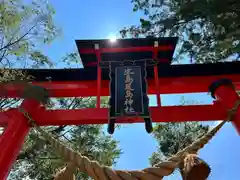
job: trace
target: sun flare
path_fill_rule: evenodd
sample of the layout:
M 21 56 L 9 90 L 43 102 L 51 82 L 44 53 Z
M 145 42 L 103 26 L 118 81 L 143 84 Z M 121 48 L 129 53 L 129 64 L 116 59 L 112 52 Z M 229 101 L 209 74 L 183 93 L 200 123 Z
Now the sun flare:
M 116 36 L 114 35 L 110 35 L 108 39 L 109 39 L 111 43 L 115 43 L 117 40 Z

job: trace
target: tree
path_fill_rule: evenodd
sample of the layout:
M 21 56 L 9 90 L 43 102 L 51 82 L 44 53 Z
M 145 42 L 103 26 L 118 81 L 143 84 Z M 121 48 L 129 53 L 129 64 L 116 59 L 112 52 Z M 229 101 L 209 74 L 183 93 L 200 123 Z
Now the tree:
M 151 157 L 150 156 L 150 161 L 151 165 L 152 165 L 156 164 L 165 159 L 170 157 L 186 147 L 192 143 L 200 136 L 204 134 L 208 131 L 208 126 L 205 126 L 200 123 L 196 122 L 185 122 L 181 123 L 169 123 L 159 124 L 154 127 L 154 130 L 153 135 L 156 139 L 158 143 L 158 149 L 156 153 L 155 151 Z
M 97 160 L 101 163 L 110 166 L 116 164 L 116 159 L 120 156 L 121 152 L 117 146 L 118 142 L 114 140 L 109 136 L 105 135 L 103 131 L 103 125 L 82 125 L 78 126 L 71 126 L 49 127 L 45 127 L 44 129 L 54 134 L 54 136 L 64 143 L 69 146 L 92 159 Z M 65 165 L 65 162 L 52 150 L 50 145 L 45 142 L 45 140 L 35 135 L 34 130 L 32 130 L 29 135 L 21 152 L 18 157 L 13 169 L 10 174 L 10 179 L 21 179 L 26 178 L 46 180 L 51 179 L 57 170 Z M 73 109 L 80 108 L 95 107 L 96 102 L 96 98 L 62 98 L 58 99 L 51 99 L 51 108 Z M 73 66 L 75 62 L 79 63 L 80 59 L 77 53 L 75 52 L 66 54 L 61 61 L 69 66 Z M 89 179 L 87 175 L 81 173 L 77 173 L 76 176 L 82 179 Z M 108 100 L 107 98 L 102 98 L 101 106 L 107 106 Z
M 5 68 L 22 67 L 32 67 L 36 68 L 40 66 L 52 66 L 52 63 L 48 57 L 41 52 L 39 46 L 48 43 L 50 43 L 59 35 L 60 31 L 56 26 L 53 21 L 53 16 L 55 13 L 54 9 L 51 6 L 46 0 L 37 0 L 39 1 L 32 0 L 28 1 L 20 0 L 2 0 L 0 4 L 0 67 L 4 69 L 2 69 L 0 75 L 0 83 L 5 83 L 11 81 L 19 82 L 23 80 L 28 81 L 32 77 L 26 77 L 24 73 L 11 70 Z M 18 98 L 14 99 L 10 99 L 2 98 L 0 101 L 0 109 L 6 109 L 10 107 L 18 105 L 20 101 Z M 1 95 L 4 96 L 4 91 L 5 90 L 1 89 Z
M 240 35 L 240 2 L 237 0 L 228 0 L 224 1 L 212 0 L 196 0 L 192 1 L 186 0 L 153 1 L 147 0 L 132 0 L 134 7 L 133 11 L 142 11 L 145 17 L 140 19 L 140 25 L 136 26 L 127 27 L 120 31 L 123 37 L 130 36 L 138 37 L 145 36 L 143 37 L 150 36 L 158 37 L 169 36 L 178 36 L 180 40 L 175 60 L 179 61 L 183 58 L 189 57 L 193 62 L 200 63 L 222 61 L 230 57 L 239 60 L 240 58 L 240 41 L 239 43 Z
M 111 136 L 107 135 L 103 132 L 103 125 L 82 125 L 78 126 L 67 126 L 62 128 L 57 131 L 55 127 L 46 128 L 46 130 L 55 134 L 56 138 L 63 142 L 77 151 L 93 160 L 97 160 L 102 164 L 110 166 L 115 164 L 117 159 L 120 155 L 121 151 L 118 147 L 118 141 L 113 140 Z M 65 162 L 52 150 L 50 145 L 45 143 L 41 138 L 35 136 L 33 132 L 31 132 L 27 139 L 23 150 L 20 154 L 13 170 L 10 175 L 11 179 L 19 180 L 27 177 L 33 179 L 38 179 L 45 180 L 51 179 L 56 171 L 65 165 Z M 95 98 L 61 98 L 57 103 L 60 108 L 67 109 L 73 109 L 89 107 L 93 107 L 95 102 Z M 88 175 L 77 172 L 76 176 L 82 179 L 89 179 Z
M 20 65 L 27 66 L 31 66 L 36 67 L 40 65 L 52 65 L 52 64 L 48 57 L 43 54 L 39 49 L 38 46 L 47 43 L 51 43 L 59 33 L 59 30 L 56 26 L 53 21 L 53 16 L 55 12 L 51 5 L 45 0 L 41 0 L 37 1 L 33 0 L 29 1 L 17 0 L 3 0 L 0 5 L 0 60 L 1 66 L 5 67 L 20 66 Z
M 73 68 L 73 67 L 77 68 L 81 67 L 79 66 L 82 65 L 82 62 L 79 55 L 79 53 L 76 49 L 73 51 L 65 54 L 67 55 L 63 56 L 60 62 L 60 63 L 64 64 L 64 67 Z
M 209 128 L 209 126 L 208 125 L 204 125 L 199 122 L 184 122 L 180 123 L 163 123 L 155 125 L 153 133 L 153 137 L 157 140 L 158 146 L 158 147 L 157 151 L 153 153 L 151 157 L 149 159 L 152 166 L 174 155 L 178 152 L 191 144 L 198 138 L 204 135 L 208 132 Z M 196 104 L 199 102 L 185 100 L 183 97 L 181 100 L 182 105 Z M 180 173 L 183 174 L 183 167 L 179 167 Z
M 240 60 L 240 15 L 240 2 L 236 0 L 216 1 L 218 0 L 196 0 L 192 1 L 186 0 L 171 0 L 167 1 L 163 0 L 156 1 L 144 0 L 132 0 L 133 6 L 134 6 L 133 11 L 140 11 L 144 13 L 144 15 L 140 20 L 139 25 L 135 25 L 123 28 L 120 32 L 123 37 L 161 37 L 176 36 L 180 38 L 176 50 L 176 55 L 174 60 L 180 62 L 184 59 L 188 58 L 195 63 L 202 63 L 222 61 L 230 57 L 235 60 Z M 177 152 L 190 144 L 200 135 L 205 133 L 208 129 L 208 127 L 196 122 L 188 122 L 186 123 L 171 123 L 159 124 L 155 126 L 153 134 L 157 141 L 159 146 L 157 151 L 153 153 L 150 159 L 151 164 L 153 165 L 166 158 L 173 155 Z
M 45 55 L 41 51 L 39 46 L 45 44 L 50 43 L 58 36 L 60 32 L 53 21 L 53 17 L 55 13 L 54 10 L 48 2 L 49 1 L 43 0 L 36 1 L 34 0 L 27 1 L 21 0 L 2 0 L 0 4 L 0 64 L 1 70 L 0 79 L 0 83 L 7 83 L 12 81 L 19 82 L 24 82 L 25 84 L 32 78 L 25 76 L 23 72 L 18 72 L 5 68 L 24 67 L 32 67 L 36 68 L 40 66 L 51 66 L 53 65 L 50 59 Z M 21 101 L 19 98 L 12 99 L 2 98 L 0 100 L 0 110 L 5 110 L 14 106 L 18 106 Z M 23 167 L 21 164 L 20 170 L 18 174 L 21 178 L 21 172 L 24 172 L 24 167 L 29 167 L 29 164 L 23 163 Z M 33 140 L 27 145 L 30 147 L 35 144 Z M 4 96 L 4 91 L 1 87 L 1 96 Z M 34 137 L 31 133 L 30 135 L 30 140 Z M 18 166 L 19 162 L 15 165 Z

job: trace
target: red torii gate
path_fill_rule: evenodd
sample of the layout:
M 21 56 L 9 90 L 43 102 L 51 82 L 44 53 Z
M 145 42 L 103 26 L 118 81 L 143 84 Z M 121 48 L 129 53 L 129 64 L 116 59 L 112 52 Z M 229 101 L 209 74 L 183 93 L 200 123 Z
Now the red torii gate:
M 85 69 L 55 69 L 51 70 L 45 69 L 32 70 L 34 69 L 22 70 L 35 77 L 33 84 L 46 88 L 49 92 L 51 97 L 56 97 L 97 96 L 97 104 L 95 108 L 68 110 L 47 110 L 37 102 L 33 100 L 24 100 L 20 107 L 28 112 L 38 125 L 42 126 L 57 125 L 101 124 L 108 123 L 108 109 L 104 108 L 100 108 L 100 96 L 109 96 L 109 81 L 107 70 L 101 68 L 100 64 L 112 59 L 116 60 L 129 59 L 133 60 L 144 59 L 157 59 L 159 65 L 152 67 L 147 67 L 148 94 L 157 94 L 157 107 L 149 107 L 151 117 L 153 122 L 172 122 L 195 121 L 204 121 L 223 120 L 227 118 L 228 110 L 234 107 L 239 98 L 235 90 L 240 90 L 239 81 L 240 83 L 240 62 L 231 62 L 212 64 L 170 65 L 173 53 L 177 42 L 177 38 L 148 38 L 146 39 L 125 39 L 117 40 L 117 43 L 111 43 L 107 40 L 84 40 L 76 41 L 83 63 Z M 6 179 L 12 165 L 24 141 L 25 136 L 28 134 L 30 127 L 24 115 L 14 108 L 0 113 L 0 127 L 5 127 L 3 134 L 0 137 L 0 179 Z M 210 105 L 172 106 L 161 106 L 160 94 L 186 93 L 201 92 L 207 92 L 210 90 L 213 97 L 217 99 Z M 0 85 L 1 90 L 8 90 L 4 97 L 10 98 L 19 97 L 24 88 L 19 85 L 9 83 Z M 119 118 L 116 123 L 136 123 L 143 122 L 142 118 Z M 240 134 L 240 113 L 238 109 L 233 122 L 233 123 Z

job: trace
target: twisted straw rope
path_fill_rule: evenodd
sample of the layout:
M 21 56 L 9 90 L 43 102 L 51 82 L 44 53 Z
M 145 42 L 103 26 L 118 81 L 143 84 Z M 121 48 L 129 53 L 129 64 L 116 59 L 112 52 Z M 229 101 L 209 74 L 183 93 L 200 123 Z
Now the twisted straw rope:
M 71 163 L 68 163 L 68 165 L 56 173 L 55 178 L 54 176 L 54 180 L 75 180 L 75 177 L 74 172 L 76 171 L 76 167 L 75 164 Z
M 28 120 L 41 134 L 52 146 L 53 148 L 57 150 L 60 155 L 68 162 L 72 162 L 76 167 L 78 167 L 81 172 L 86 173 L 94 179 L 97 180 L 150 180 L 148 179 L 155 180 L 159 180 L 166 176 L 170 175 L 178 167 L 180 162 L 184 157 L 185 153 L 197 153 L 197 151 L 204 147 L 204 145 L 208 143 L 211 138 L 217 133 L 226 122 L 227 121 L 223 121 L 204 136 L 193 143 L 192 144 L 176 154 L 176 155 L 170 158 L 165 162 L 158 163 L 153 167 L 146 168 L 142 170 L 138 171 L 137 170 L 129 171 L 113 170 L 109 167 L 100 165 L 98 162 L 89 160 L 87 157 L 83 156 L 79 153 L 66 146 L 54 138 L 47 132 L 41 128 L 37 126 L 35 122 L 31 118 L 23 109 L 19 109 L 25 116 Z

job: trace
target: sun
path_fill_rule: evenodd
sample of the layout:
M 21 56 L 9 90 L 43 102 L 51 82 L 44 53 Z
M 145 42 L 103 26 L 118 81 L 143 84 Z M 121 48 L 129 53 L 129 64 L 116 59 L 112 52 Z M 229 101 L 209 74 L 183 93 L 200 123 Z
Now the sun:
M 109 39 L 111 43 L 115 43 L 117 40 L 116 36 L 115 35 L 111 35 L 107 38 Z

